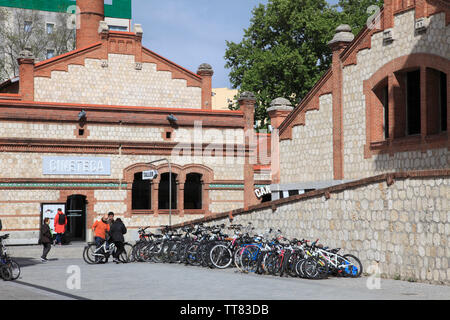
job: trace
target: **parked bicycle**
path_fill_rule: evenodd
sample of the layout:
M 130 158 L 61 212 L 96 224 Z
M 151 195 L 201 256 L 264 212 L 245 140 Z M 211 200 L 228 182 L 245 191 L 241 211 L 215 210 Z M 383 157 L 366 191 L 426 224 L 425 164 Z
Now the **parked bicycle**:
M 83 258 L 86 263 L 91 264 L 98 264 L 107 263 L 111 255 L 112 257 L 118 248 L 113 243 L 109 243 L 105 240 L 101 246 L 97 247 L 96 243 L 88 243 L 85 247 L 83 253 Z M 129 263 L 132 251 L 132 245 L 128 243 L 124 243 L 124 250 L 119 256 L 119 261 L 123 263 Z
M 0 236 L 0 275 L 3 280 L 8 281 L 15 280 L 20 277 L 21 271 L 19 264 L 10 257 L 7 251 L 7 247 L 3 241 L 9 238 L 9 234 L 4 234 L 6 235 Z

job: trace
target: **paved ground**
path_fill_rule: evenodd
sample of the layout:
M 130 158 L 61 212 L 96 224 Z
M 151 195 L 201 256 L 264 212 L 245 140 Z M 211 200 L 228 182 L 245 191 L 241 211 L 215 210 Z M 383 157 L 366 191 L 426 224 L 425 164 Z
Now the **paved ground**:
M 369 290 L 366 285 L 368 277 L 356 279 L 332 278 L 318 281 L 293 278 L 285 278 L 238 273 L 235 269 L 213 270 L 174 264 L 135 263 L 118 265 L 111 262 L 105 265 L 87 265 L 82 258 L 83 245 L 79 244 L 74 245 L 53 248 L 49 256 L 50 262 L 42 264 L 39 259 L 42 247 L 13 247 L 9 250 L 22 266 L 21 278 L 14 282 L 1 282 L 0 299 L 5 300 L 89 299 L 115 299 L 128 300 L 153 299 L 176 300 L 278 300 L 339 299 L 372 300 L 395 299 L 401 300 L 420 299 L 430 300 L 439 299 L 446 300 L 450 299 L 450 287 L 381 279 L 381 289 Z

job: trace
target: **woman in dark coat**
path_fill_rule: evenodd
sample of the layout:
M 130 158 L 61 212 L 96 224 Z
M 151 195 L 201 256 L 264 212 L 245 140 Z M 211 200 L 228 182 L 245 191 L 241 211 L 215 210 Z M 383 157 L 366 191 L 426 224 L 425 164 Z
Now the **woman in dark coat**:
M 40 237 L 39 241 L 43 246 L 43 253 L 41 257 L 41 261 L 43 262 L 47 262 L 48 261 L 47 256 L 51 248 L 52 238 L 52 236 L 51 231 L 49 226 L 50 220 L 49 218 L 45 218 L 44 221 L 43 225 L 41 229 Z
M 114 262 L 119 263 L 119 257 L 124 251 L 124 244 L 125 240 L 123 235 L 127 233 L 127 229 L 120 218 L 118 218 L 111 224 L 110 229 L 110 241 L 112 241 L 115 245 L 117 249 L 116 250 L 113 256 L 113 260 Z

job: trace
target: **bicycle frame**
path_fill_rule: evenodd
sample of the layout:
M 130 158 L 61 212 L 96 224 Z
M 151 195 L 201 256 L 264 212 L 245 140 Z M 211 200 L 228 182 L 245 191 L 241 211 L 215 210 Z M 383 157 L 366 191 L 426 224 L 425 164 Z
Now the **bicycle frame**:
M 115 247 L 114 243 L 109 243 L 106 241 L 104 241 L 102 245 L 95 250 L 93 254 L 94 256 L 98 256 L 105 257 L 106 255 L 110 255 L 113 254 L 116 249 L 116 245 Z M 103 248 L 103 252 L 99 251 Z M 110 247 L 108 248 L 107 249 L 107 244 Z

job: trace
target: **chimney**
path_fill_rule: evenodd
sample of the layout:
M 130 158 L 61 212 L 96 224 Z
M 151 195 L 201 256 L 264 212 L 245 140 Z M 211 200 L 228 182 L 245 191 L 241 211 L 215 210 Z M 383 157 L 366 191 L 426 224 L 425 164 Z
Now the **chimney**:
M 79 18 L 80 24 L 77 29 L 76 36 L 76 45 L 77 49 L 85 47 L 93 44 L 97 42 L 101 41 L 101 36 L 99 33 L 100 22 L 104 20 L 104 0 L 77 0 L 77 5 L 79 9 L 80 19 Z
M 34 101 L 34 75 L 35 57 L 30 51 L 24 50 L 19 53 L 18 63 L 19 65 L 19 93 L 23 101 Z
M 212 77 L 214 73 L 213 69 L 212 69 L 211 65 L 207 64 L 208 63 L 204 63 L 200 65 L 198 69 L 197 74 L 201 76 L 202 80 L 202 105 L 201 109 L 212 110 Z

